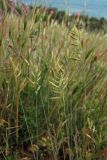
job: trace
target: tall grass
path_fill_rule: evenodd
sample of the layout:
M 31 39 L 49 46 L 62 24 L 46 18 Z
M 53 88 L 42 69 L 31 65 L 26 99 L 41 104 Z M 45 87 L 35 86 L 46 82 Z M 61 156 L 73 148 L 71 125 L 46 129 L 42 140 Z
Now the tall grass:
M 95 160 L 99 159 L 101 160 L 106 159 L 107 152 L 106 151 L 106 145 L 107 139 L 106 135 L 107 131 L 107 116 L 106 118 L 107 110 L 107 82 L 106 53 L 106 39 L 103 35 L 91 33 L 86 35 L 85 30 L 80 30 L 73 26 L 68 29 L 63 21 L 60 25 L 55 21 L 50 21 L 50 15 L 47 19 L 45 23 L 43 19 L 46 12 L 42 13 L 38 10 L 35 14 L 35 9 L 28 14 L 20 16 L 12 15 L 7 13 L 0 24 L 0 111 L 0 146 L 1 156 L 5 157 L 9 157 L 9 155 L 14 155 L 14 152 L 19 152 L 15 159 L 19 159 L 19 157 L 31 157 L 31 159 L 46 159 L 50 158 L 56 160 L 62 159 L 79 160 Z

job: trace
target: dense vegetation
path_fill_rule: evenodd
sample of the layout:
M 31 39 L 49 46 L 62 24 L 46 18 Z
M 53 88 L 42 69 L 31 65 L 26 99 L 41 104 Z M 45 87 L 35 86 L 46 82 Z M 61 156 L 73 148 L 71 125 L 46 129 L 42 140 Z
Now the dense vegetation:
M 107 20 L 104 18 L 103 17 L 99 19 L 95 17 L 90 17 L 83 13 L 79 13 L 71 15 L 69 15 L 64 11 L 58 11 L 57 9 L 53 8 L 44 8 L 45 12 L 46 10 L 46 15 L 44 16 L 44 20 L 46 20 L 46 16 L 47 18 L 50 13 L 51 15 L 51 19 L 49 20 L 55 20 L 59 23 L 61 23 L 63 21 L 65 22 L 67 27 L 68 27 L 75 23 L 76 19 L 78 19 L 77 23 L 76 24 L 77 27 L 80 28 L 86 28 L 84 29 L 88 32 L 92 31 L 90 32 L 97 32 L 95 33 L 100 32 L 107 33 Z M 43 7 L 39 7 L 39 8 L 42 12 L 43 8 Z
M 99 19 L 95 17 L 88 17 L 84 12 L 74 15 L 69 15 L 64 11 L 59 10 L 55 8 L 49 8 L 41 6 L 36 6 L 35 13 L 35 14 L 38 13 L 38 9 L 39 10 L 39 14 L 36 18 L 37 22 L 41 17 L 41 14 L 44 13 L 43 17 L 42 15 L 42 20 L 45 21 L 47 21 L 49 16 L 50 16 L 50 21 L 52 21 L 53 20 L 58 22 L 59 23 L 65 22 L 66 26 L 69 27 L 73 24 L 74 26 L 75 20 L 76 22 L 76 26 L 79 28 L 86 28 L 84 29 L 88 32 L 100 32 L 107 33 L 107 19 L 103 18 L 103 17 Z M 35 8 L 34 6 L 30 5 L 29 6 L 25 5 L 22 1 L 18 0 L 17 1 L 17 3 L 11 0 L 0 0 L 0 15 L 2 10 L 3 11 L 10 13 L 13 13 L 20 16 L 20 15 L 24 15 L 27 14 Z M 76 20 L 77 18 L 78 20 L 77 22 Z
M 51 22 L 53 20 L 58 22 L 59 23 L 65 22 L 66 26 L 69 27 L 75 23 L 76 21 L 76 27 L 79 28 L 86 28 L 84 29 L 88 32 L 92 31 L 90 32 L 96 32 L 96 33 L 100 32 L 107 33 L 107 19 L 103 18 L 104 17 L 97 19 L 99 18 L 94 17 L 90 17 L 84 13 L 79 13 L 71 15 L 69 15 L 64 11 L 60 11 L 55 8 L 50 8 L 40 6 L 38 7 L 37 7 L 36 11 L 35 11 L 36 13 L 39 8 L 40 13 L 46 12 L 45 13 L 43 20 L 43 21 L 47 21 L 49 15 L 51 16 L 50 19 Z M 33 7 L 31 6 L 29 6 L 32 11 Z M 21 13 L 21 12 L 22 11 L 18 12 Z
M 0 22 L 0 112 L 0 160 L 57 160 L 106 160 L 107 152 L 107 73 L 106 57 L 107 50 L 106 46 L 107 38 L 103 33 L 86 33 L 85 27 L 78 27 L 79 18 L 78 17 L 68 27 L 66 24 L 66 17 L 60 22 L 51 19 L 51 15 L 45 11 L 41 13 L 41 8 L 32 8 L 30 11 L 19 15 L 10 13 L 6 9 Z

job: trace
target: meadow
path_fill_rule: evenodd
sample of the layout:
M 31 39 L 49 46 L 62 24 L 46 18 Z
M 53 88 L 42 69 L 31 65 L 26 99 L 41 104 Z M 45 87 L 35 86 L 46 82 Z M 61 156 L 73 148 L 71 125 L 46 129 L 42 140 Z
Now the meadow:
M 75 23 L 71 23 L 68 28 L 65 23 L 65 18 L 60 24 L 55 20 L 51 20 L 51 14 L 47 16 L 46 20 L 44 22 L 45 11 L 41 13 L 39 9 L 35 11 L 34 7 L 30 12 L 22 15 L 16 15 L 5 12 L 0 22 L 0 160 L 106 160 L 107 156 L 107 66 L 106 62 L 107 46 L 107 37 L 101 32 L 96 33 L 92 32 L 86 32 L 85 28 L 81 28 L 75 27 L 79 20 L 79 18 L 75 19 Z

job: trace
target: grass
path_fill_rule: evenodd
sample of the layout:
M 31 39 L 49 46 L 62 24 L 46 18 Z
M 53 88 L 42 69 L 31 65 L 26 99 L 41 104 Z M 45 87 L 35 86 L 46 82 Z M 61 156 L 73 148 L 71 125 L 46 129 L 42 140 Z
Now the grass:
M 107 155 L 107 105 L 107 74 L 106 57 L 107 47 L 106 49 L 107 38 L 99 32 L 98 34 L 92 33 L 85 34 L 85 29 L 81 30 L 75 27 L 75 24 L 68 28 L 63 21 L 60 25 L 54 20 L 50 22 L 50 15 L 45 23 L 43 20 L 45 13 L 42 14 L 38 11 L 35 15 L 35 8 L 28 15 L 16 16 L 7 13 L 0 24 L 0 111 L 0 147 L 1 159 L 11 160 L 13 159 L 17 160 L 25 158 L 27 159 L 44 160 L 98 160 L 96 159 L 105 160 Z

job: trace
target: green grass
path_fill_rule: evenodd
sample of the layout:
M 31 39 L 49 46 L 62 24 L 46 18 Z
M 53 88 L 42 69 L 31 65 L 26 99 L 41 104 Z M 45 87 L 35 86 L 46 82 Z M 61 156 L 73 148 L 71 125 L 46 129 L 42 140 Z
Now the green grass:
M 44 12 L 42 16 L 39 11 L 35 14 L 34 9 L 30 14 L 23 16 L 18 16 L 6 14 L 0 25 L 0 112 L 0 152 L 3 159 L 12 160 L 12 156 L 16 160 L 20 157 L 24 157 L 41 160 L 50 158 L 56 160 L 62 159 L 67 160 L 98 160 L 96 159 L 104 160 L 106 159 L 107 135 L 107 88 L 106 44 L 107 39 L 104 35 L 92 33 L 85 34 L 85 30 L 80 30 L 73 26 L 68 29 L 64 23 L 59 24 L 54 21 L 50 22 L 48 17 L 47 22 L 43 22 Z

